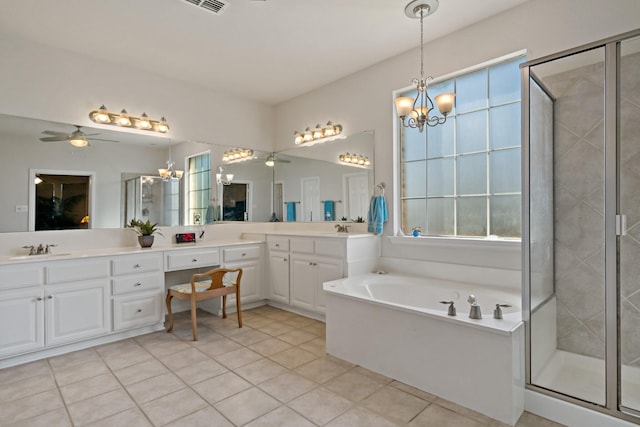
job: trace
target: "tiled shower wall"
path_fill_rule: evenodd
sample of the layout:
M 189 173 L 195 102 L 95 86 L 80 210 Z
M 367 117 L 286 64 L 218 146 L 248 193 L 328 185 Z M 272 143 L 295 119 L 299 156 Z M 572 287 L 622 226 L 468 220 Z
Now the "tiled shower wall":
M 547 77 L 543 81 L 554 97 L 554 175 L 555 287 L 557 299 L 557 348 L 603 359 L 605 349 L 604 330 L 604 64 L 599 62 Z M 621 104 L 620 117 L 621 165 L 620 178 L 621 212 L 628 215 L 628 235 L 621 238 L 620 257 L 620 284 L 621 292 L 620 311 L 622 363 L 640 365 L 640 255 L 640 162 L 640 54 L 623 57 L 621 68 Z

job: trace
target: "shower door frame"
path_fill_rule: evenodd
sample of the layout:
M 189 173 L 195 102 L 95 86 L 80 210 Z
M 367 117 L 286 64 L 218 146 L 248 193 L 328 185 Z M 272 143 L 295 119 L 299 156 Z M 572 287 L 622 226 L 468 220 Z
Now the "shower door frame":
M 640 29 L 533 60 L 521 64 L 522 114 L 522 246 L 523 320 L 525 324 L 525 387 L 530 390 L 635 423 L 640 423 L 640 411 L 621 406 L 621 365 L 619 347 L 620 338 L 619 329 L 619 272 L 618 243 L 621 230 L 618 223 L 620 208 L 619 185 L 620 180 L 618 167 L 620 151 L 618 134 L 619 130 L 619 76 L 620 44 L 625 40 L 640 37 Z M 605 404 L 601 405 L 583 400 L 552 390 L 531 384 L 531 317 L 530 184 L 530 92 L 531 67 L 598 48 L 604 48 L 605 62 L 604 112 L 605 128 L 604 132 L 605 160 L 604 166 L 605 204 L 604 225 L 605 243 Z

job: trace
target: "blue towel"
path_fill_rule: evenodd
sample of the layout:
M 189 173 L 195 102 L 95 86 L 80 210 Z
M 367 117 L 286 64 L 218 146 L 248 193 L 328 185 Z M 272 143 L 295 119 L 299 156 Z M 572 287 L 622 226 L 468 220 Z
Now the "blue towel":
M 294 202 L 286 202 L 287 220 L 289 222 L 295 222 L 296 220 L 296 203 Z
M 384 196 L 372 196 L 368 213 L 368 231 L 377 234 L 381 234 L 383 230 L 383 225 L 388 219 L 388 215 L 386 201 Z
M 332 200 L 325 200 L 324 203 L 324 220 L 327 221 L 334 221 L 335 219 L 335 202 Z

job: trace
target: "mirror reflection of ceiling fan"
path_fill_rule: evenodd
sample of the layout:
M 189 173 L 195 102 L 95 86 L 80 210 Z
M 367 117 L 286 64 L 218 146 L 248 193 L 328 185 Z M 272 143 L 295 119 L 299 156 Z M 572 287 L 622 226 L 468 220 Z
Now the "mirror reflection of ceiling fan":
M 47 130 L 42 132 L 44 134 L 53 136 L 40 138 L 41 141 L 46 142 L 52 142 L 69 141 L 70 144 L 76 147 L 84 147 L 89 145 L 89 141 L 119 142 L 120 141 L 106 139 L 92 138 L 100 133 L 88 134 L 84 133 L 81 129 L 81 127 L 76 125 L 76 130 L 70 134 L 62 132 L 52 131 Z
M 286 163 L 290 163 L 292 161 L 282 158 L 278 157 L 273 153 L 271 154 L 270 154 L 266 157 L 265 164 L 270 167 L 274 166 L 276 162 Z

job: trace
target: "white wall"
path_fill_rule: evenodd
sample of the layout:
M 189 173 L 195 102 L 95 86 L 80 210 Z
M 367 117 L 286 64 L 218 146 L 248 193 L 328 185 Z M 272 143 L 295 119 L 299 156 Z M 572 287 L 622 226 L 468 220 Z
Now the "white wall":
M 175 80 L 169 79 L 143 71 L 35 43 L 0 32 L 0 57 L 2 61 L 0 76 L 0 113 L 86 126 L 98 127 L 88 117 L 89 112 L 104 103 L 112 112 L 126 108 L 130 114 L 138 116 L 144 112 L 157 119 L 164 115 L 170 123 L 170 137 L 175 140 L 201 141 L 231 146 L 250 146 L 256 149 L 271 150 L 274 142 L 274 107 L 259 102 L 214 92 L 206 88 Z
M 526 49 L 528 59 L 536 58 L 636 29 L 640 26 L 640 2 L 636 0 L 615 0 L 605 4 L 595 0 L 531 0 L 520 6 L 425 45 L 426 72 L 437 78 L 513 52 Z M 419 49 L 412 50 L 312 92 L 277 105 L 276 149 L 284 149 L 293 145 L 291 138 L 293 131 L 314 123 L 330 120 L 344 124 L 344 133 L 349 134 L 368 129 L 375 129 L 375 183 L 387 182 L 387 202 L 390 207 L 398 189 L 391 186 L 394 176 L 393 126 L 395 114 L 392 101 L 392 92 L 409 86 L 419 72 Z M 407 251 L 407 255 L 417 258 L 430 259 L 429 251 L 412 246 L 413 251 Z M 383 238 L 382 254 L 388 256 L 399 248 L 391 245 Z M 385 227 L 385 235 L 393 234 L 394 212 L 390 212 L 390 221 Z M 426 21 L 438 18 L 437 12 Z M 520 268 L 518 262 L 512 267 Z

